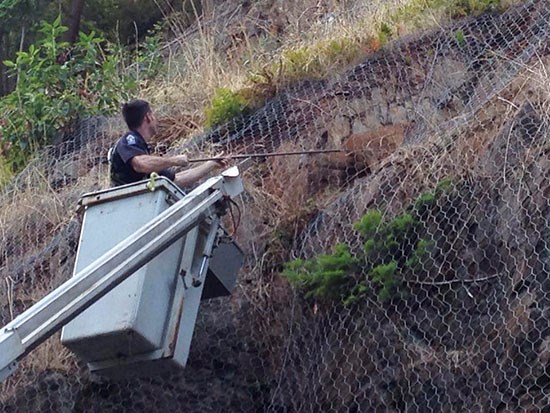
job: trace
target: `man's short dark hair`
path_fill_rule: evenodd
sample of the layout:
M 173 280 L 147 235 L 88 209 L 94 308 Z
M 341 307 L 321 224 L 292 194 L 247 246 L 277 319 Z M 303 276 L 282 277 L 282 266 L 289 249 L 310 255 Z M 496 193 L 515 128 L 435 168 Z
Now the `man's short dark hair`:
M 150 106 L 148 102 L 144 100 L 136 99 L 124 104 L 122 109 L 122 113 L 125 121 L 127 125 L 130 130 L 134 130 L 140 127 L 147 113 L 150 112 Z

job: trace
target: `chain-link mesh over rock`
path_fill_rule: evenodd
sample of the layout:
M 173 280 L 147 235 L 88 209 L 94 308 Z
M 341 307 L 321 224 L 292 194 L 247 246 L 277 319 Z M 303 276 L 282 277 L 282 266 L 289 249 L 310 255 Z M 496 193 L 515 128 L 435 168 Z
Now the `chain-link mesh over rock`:
M 53 336 L 23 360 L 18 371 L 1 385 L 0 412 L 386 412 L 548 412 L 550 398 L 550 4 L 547 0 L 532 0 L 505 10 L 465 18 L 394 41 L 365 57 L 361 63 L 326 78 L 290 84 L 255 112 L 217 127 L 169 149 L 175 153 L 186 149 L 191 157 L 214 147 L 232 153 L 340 149 L 342 153 L 260 158 L 244 173 L 245 193 L 238 202 L 242 215 L 235 237 L 248 255 L 232 296 L 202 301 L 187 367 L 178 374 L 114 381 L 94 375 Z M 71 141 L 45 151 L 0 194 L 0 325 L 5 324 L 71 276 L 81 222 L 73 210 L 81 194 L 108 186 L 106 154 L 120 132 L 110 119 L 84 120 Z

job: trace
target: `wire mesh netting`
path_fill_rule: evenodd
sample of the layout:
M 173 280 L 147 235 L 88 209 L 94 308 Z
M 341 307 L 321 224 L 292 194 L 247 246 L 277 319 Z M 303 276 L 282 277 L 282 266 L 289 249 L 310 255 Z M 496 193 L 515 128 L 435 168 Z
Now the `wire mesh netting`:
M 549 64 L 550 4 L 532 0 L 501 13 L 487 13 L 396 41 L 366 57 L 362 63 L 322 80 L 308 80 L 288 86 L 259 110 L 171 147 L 168 152 L 186 151 L 192 156 L 221 149 L 231 153 L 340 149 L 342 153 L 260 158 L 244 173 L 245 192 L 238 201 L 243 216 L 235 237 L 247 254 L 233 296 L 202 301 L 187 366 L 180 373 L 115 381 L 88 373 L 87 367 L 53 337 L 24 358 L 17 372 L 1 384 L 0 411 L 101 411 L 436 412 L 546 412 L 550 403 L 550 158 L 549 153 L 550 89 Z M 75 208 L 82 193 L 109 187 L 106 154 L 123 130 L 116 119 L 92 119 L 81 123 L 69 141 L 45 151 L 1 193 L 0 322 L 3 326 L 72 275 L 81 222 Z

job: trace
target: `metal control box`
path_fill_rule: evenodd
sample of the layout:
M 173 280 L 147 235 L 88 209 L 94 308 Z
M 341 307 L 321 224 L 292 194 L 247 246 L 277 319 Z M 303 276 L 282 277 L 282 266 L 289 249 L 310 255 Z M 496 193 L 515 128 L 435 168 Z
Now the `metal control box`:
M 204 223 L 173 244 L 129 277 L 63 328 L 61 340 L 64 345 L 89 364 L 92 370 L 112 376 L 122 376 L 153 372 L 173 365 L 183 367 L 186 362 L 199 304 L 201 299 L 230 294 L 235 283 L 237 272 L 243 262 L 243 253 L 235 243 L 222 244 L 214 249 L 205 281 L 195 286 L 190 274 L 185 274 L 185 251 L 190 249 L 192 257 L 194 248 L 200 248 L 206 237 Z M 74 273 L 79 272 L 186 195 L 168 179 L 160 178 L 153 182 L 142 182 L 85 195 L 81 200 L 81 204 L 85 209 Z

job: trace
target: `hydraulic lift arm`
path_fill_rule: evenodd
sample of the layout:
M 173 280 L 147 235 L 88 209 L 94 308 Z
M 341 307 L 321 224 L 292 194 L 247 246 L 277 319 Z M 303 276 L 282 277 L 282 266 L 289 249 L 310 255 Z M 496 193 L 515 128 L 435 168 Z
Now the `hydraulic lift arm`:
M 94 303 L 188 232 L 206 219 L 210 220 L 211 239 L 218 230 L 224 200 L 238 195 L 244 190 L 237 167 L 233 167 L 216 177 L 211 178 L 149 222 L 144 226 L 68 280 L 0 330 L 0 382 L 15 371 L 19 360 Z

